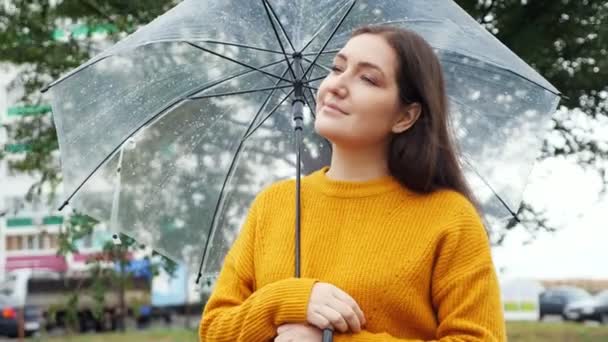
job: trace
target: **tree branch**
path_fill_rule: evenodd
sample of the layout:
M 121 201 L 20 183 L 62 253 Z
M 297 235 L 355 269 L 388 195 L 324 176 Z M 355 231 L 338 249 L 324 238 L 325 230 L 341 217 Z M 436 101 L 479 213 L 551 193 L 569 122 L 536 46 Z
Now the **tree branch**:
M 114 23 L 114 19 L 108 14 L 101 9 L 93 0 L 84 0 L 83 2 L 86 6 L 94 11 L 104 18 Z

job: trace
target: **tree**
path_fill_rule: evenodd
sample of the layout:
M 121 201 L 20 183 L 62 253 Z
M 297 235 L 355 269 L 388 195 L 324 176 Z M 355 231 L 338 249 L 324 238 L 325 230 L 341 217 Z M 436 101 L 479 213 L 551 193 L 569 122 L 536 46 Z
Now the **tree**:
M 105 294 L 115 291 L 119 300 L 118 326 L 123 332 L 125 328 L 125 321 L 128 304 L 149 304 L 147 303 L 127 303 L 125 299 L 125 293 L 135 286 L 134 281 L 134 274 L 128 270 L 130 261 L 130 255 L 146 248 L 139 244 L 133 239 L 120 233 L 120 244 L 116 244 L 112 241 L 106 241 L 103 245 L 101 251 L 92 256 L 86 261 L 91 280 L 90 285 L 87 278 L 81 279 L 78 285 L 78 289 L 68 296 L 66 306 L 66 319 L 68 327 L 73 331 L 78 321 L 78 302 L 83 294 L 88 293 L 93 300 L 95 304 L 92 310 L 94 318 L 101 323 L 104 319 Z M 70 218 L 58 239 L 59 244 L 57 254 L 64 256 L 79 252 L 78 242 L 87 237 L 92 235 L 95 227 L 100 223 L 91 217 L 75 212 Z M 143 258 L 148 262 L 149 274 L 157 275 L 161 267 L 169 274 L 173 274 L 177 265 L 169 259 L 152 252 Z
M 7 63 L 19 69 L 19 75 L 10 88 L 20 94 L 8 114 L 22 118 L 13 124 L 5 125 L 10 141 L 0 155 L 0 159 L 8 152 L 26 152 L 23 158 L 12 158 L 7 162 L 13 172 L 33 174 L 38 180 L 28 192 L 28 198 L 49 195 L 50 202 L 61 179 L 56 152 L 58 148 L 56 132 L 50 117 L 47 100 L 40 92 L 41 87 L 92 57 L 102 47 L 117 40 L 171 8 L 177 2 L 170 0 L 154 0 L 145 2 L 103 1 L 76 1 L 17 0 L 4 2 L 0 7 L 0 63 Z M 128 260 L 126 256 L 140 247 L 135 241 L 123 235 L 121 244 L 117 246 L 110 241 L 105 244 L 100 254 L 91 261 L 92 290 L 97 303 L 96 313 L 100 316 L 104 298 L 103 293 L 112 289 L 107 284 L 117 284 L 120 291 L 123 327 L 125 310 L 124 293 L 130 278 L 126 273 L 102 267 L 102 263 L 112 262 L 124 269 Z M 63 255 L 77 252 L 77 241 L 90 234 L 97 222 L 89 217 L 77 213 L 68 218 L 66 228 L 60 236 L 58 254 Z M 175 266 L 169 259 L 161 258 L 160 264 L 152 264 L 153 272 L 161 265 L 171 274 Z M 78 291 L 70 299 L 70 304 L 78 303 Z
M 605 142 L 593 137 L 590 133 L 590 127 L 580 127 L 568 110 L 578 109 L 588 116 L 590 121 L 605 120 L 608 116 L 608 85 L 605 81 L 608 75 L 608 2 L 604 0 L 574 1 L 502 0 L 458 0 L 456 1 L 500 40 L 523 59 L 535 68 L 563 93 L 564 97 L 560 104 L 565 107 L 552 120 L 553 129 L 543 147 L 542 159 L 554 156 L 567 156 L 576 159 L 581 166 L 593 169 L 604 179 L 603 194 L 608 187 L 608 179 L 606 175 L 608 164 L 608 147 Z M 529 203 L 524 203 L 520 209 L 519 213 L 525 226 L 533 236 L 540 231 L 553 231 L 557 228 L 548 225 L 544 213 L 537 212 Z M 498 240 L 502 241 L 509 230 L 518 225 L 513 219 Z M 551 144 L 552 140 L 563 141 L 559 144 Z
M 16 0 L 6 2 L 0 9 L 0 61 L 17 67 L 20 71 L 17 78 L 13 83 L 12 89 L 23 92 L 16 102 L 24 106 L 40 106 L 48 100 L 39 92 L 45 85 L 92 57 L 104 44 L 90 37 L 98 35 L 105 36 L 109 42 L 116 41 L 138 27 L 147 23 L 177 4 L 177 0 L 156 0 L 139 3 L 119 1 L 80 1 Z M 29 144 L 29 149 L 22 160 L 8 162 L 11 169 L 17 172 L 36 174 L 39 181 L 32 187 L 30 195 L 41 193 L 43 185 L 49 186 L 54 190 L 61 180 L 56 157 L 52 152 L 58 149 L 56 133 L 52 121 L 48 115 L 29 115 L 25 112 L 23 120 L 14 125 L 6 126 L 10 140 L 15 143 Z

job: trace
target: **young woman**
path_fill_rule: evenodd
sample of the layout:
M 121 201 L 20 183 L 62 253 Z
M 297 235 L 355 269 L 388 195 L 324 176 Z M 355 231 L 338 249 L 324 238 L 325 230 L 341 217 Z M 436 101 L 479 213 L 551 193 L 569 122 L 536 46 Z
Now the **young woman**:
M 294 180 L 279 182 L 264 190 L 253 203 L 242 231 L 227 256 L 214 290 L 204 310 L 199 332 L 202 341 L 321 341 L 322 328 L 334 329 L 334 341 L 505 341 L 506 337 L 497 278 L 493 266 L 488 239 L 461 170 L 449 130 L 447 101 L 440 63 L 429 45 L 416 33 L 393 27 L 364 27 L 356 31 L 336 56 L 332 70 L 318 90 L 315 130 L 333 144 L 332 164 L 302 179 L 302 278 L 292 278 L 294 251 L 293 233 L 294 211 L 285 207 L 295 196 Z

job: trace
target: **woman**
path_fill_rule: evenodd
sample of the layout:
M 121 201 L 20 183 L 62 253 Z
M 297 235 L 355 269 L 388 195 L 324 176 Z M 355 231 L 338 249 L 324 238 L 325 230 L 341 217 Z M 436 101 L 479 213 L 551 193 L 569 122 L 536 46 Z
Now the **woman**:
M 294 211 L 284 207 L 294 199 L 294 182 L 290 180 L 272 185 L 256 197 L 241 232 L 227 256 L 214 290 L 205 308 L 200 328 L 201 341 L 321 341 L 322 328 L 334 328 L 334 341 L 502 341 L 506 339 L 499 290 L 486 234 L 463 176 L 448 129 L 447 102 L 441 67 L 431 47 L 415 33 L 393 27 L 364 27 L 356 31 L 335 58 L 332 70 L 319 88 L 315 130 L 333 144 L 332 164 L 302 179 L 302 278 L 293 278 L 293 233 Z

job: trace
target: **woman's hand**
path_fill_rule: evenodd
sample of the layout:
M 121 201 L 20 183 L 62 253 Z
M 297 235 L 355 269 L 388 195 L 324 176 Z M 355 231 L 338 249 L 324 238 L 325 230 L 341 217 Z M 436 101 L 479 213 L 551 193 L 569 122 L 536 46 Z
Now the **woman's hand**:
M 350 331 L 356 333 L 361 331 L 361 327 L 366 324 L 365 318 L 359 306 L 353 298 L 342 290 L 335 286 L 328 283 L 324 283 L 318 282 L 313 287 L 307 310 L 307 319 L 308 323 L 320 329 L 330 328 L 344 333 Z
M 301 324 L 285 324 L 278 327 L 277 332 L 278 336 L 274 340 L 274 342 L 322 342 L 322 334 L 321 330 L 313 326 Z

